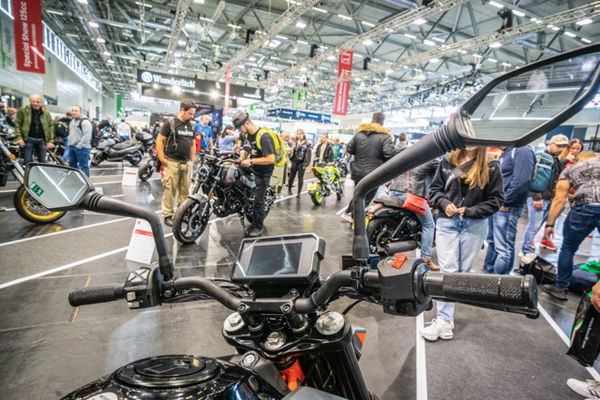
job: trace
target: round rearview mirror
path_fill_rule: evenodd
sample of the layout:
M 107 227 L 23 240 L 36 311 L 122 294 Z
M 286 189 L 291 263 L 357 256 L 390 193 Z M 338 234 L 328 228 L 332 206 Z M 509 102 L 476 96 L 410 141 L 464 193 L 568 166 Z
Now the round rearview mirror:
M 567 57 L 562 55 L 538 62 L 495 79 L 469 100 L 461 109 L 461 114 L 466 130 L 464 138 L 470 142 L 493 143 L 509 143 L 535 136 L 534 132 L 545 133 L 562 123 L 581 109 L 596 92 L 600 79 L 600 49 L 587 49 Z
M 92 189 L 92 185 L 85 174 L 78 169 L 52 164 L 45 164 L 33 163 L 28 165 L 26 171 L 24 184 L 27 191 L 34 199 L 50 210 L 63 210 L 77 207 L 81 202 L 84 196 Z

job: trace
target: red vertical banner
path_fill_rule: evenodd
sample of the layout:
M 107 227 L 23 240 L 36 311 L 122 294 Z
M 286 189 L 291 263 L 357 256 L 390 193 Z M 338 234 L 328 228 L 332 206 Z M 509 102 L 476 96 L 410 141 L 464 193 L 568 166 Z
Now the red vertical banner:
M 45 73 L 45 61 L 43 43 L 42 8 L 42 0 L 12 0 L 12 8 L 15 44 L 16 62 L 16 70 L 38 73 Z
M 333 114 L 340 115 L 346 115 L 347 113 L 350 86 L 351 82 L 350 80 L 352 68 L 353 53 L 350 49 L 339 53 L 338 70 L 338 78 L 342 77 L 346 78 L 342 81 L 337 83 L 335 93 L 334 105 L 333 110 Z
M 231 67 L 229 64 L 226 68 L 225 86 L 224 107 L 224 116 L 227 116 L 228 114 L 229 103 L 230 93 L 231 71 Z

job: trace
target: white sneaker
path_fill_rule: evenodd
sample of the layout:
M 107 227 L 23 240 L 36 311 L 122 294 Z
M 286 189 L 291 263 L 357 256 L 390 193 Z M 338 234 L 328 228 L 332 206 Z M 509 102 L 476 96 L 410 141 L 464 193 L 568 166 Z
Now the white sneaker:
M 446 340 L 453 339 L 453 331 L 454 325 L 446 320 L 434 318 L 428 326 L 424 328 L 419 330 L 419 334 L 424 338 L 429 341 L 436 341 L 440 338 Z
M 571 389 L 580 395 L 588 398 L 589 399 L 600 399 L 600 382 L 591 379 L 589 380 L 583 381 L 575 379 L 568 379 L 567 384 Z

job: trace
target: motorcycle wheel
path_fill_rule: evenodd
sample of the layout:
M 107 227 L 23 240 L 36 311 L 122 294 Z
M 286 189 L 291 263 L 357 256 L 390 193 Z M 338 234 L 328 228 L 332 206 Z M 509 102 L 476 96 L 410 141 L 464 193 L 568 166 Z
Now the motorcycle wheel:
M 132 166 L 138 166 L 140 163 L 143 157 L 143 154 L 139 151 L 128 157 L 128 160 Z
M 374 218 L 369 223 L 367 229 L 367 233 L 370 251 L 373 254 L 385 255 L 385 247 L 390 241 L 393 233 L 397 227 L 398 221 L 391 218 Z
M 22 184 L 17 190 L 13 198 L 13 203 L 16 211 L 21 217 L 30 222 L 38 224 L 46 224 L 51 223 L 59 219 L 66 214 L 66 211 L 51 211 L 44 207 L 30 196 Z
M 102 152 L 96 152 L 93 156 L 91 161 L 91 165 L 93 166 L 97 166 L 104 160 L 104 156 Z
M 337 200 L 341 200 L 343 196 L 343 183 L 340 181 L 338 181 L 336 185 L 337 187 L 336 195 L 337 199 Z
M 151 177 L 154 172 L 154 169 L 151 161 L 149 161 L 139 166 L 138 171 L 138 176 L 141 181 L 145 182 Z
M 310 194 L 311 199 L 314 204 L 318 206 L 319 205 L 321 205 L 324 199 L 324 197 L 320 191 L 318 190 Z
M 202 216 L 202 212 L 207 204 L 206 200 L 199 201 L 188 198 L 182 205 L 178 207 L 174 216 L 172 229 L 175 239 L 182 244 L 189 244 L 195 242 L 202 234 L 208 225 L 210 213 L 210 206 L 208 206 L 207 211 Z

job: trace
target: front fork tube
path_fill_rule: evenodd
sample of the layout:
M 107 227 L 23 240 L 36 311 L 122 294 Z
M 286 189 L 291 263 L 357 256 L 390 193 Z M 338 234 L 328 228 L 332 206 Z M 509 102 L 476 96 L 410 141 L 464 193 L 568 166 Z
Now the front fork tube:
M 347 341 L 344 346 L 337 351 L 328 352 L 324 355 L 328 360 L 332 368 L 332 372 L 335 377 L 339 394 L 344 397 L 351 400 L 370 400 L 371 398 L 367 386 L 360 369 L 356 355 L 356 351 L 352 345 L 351 341 Z

